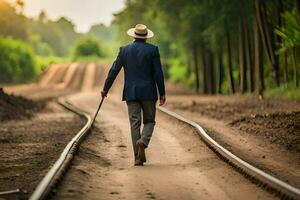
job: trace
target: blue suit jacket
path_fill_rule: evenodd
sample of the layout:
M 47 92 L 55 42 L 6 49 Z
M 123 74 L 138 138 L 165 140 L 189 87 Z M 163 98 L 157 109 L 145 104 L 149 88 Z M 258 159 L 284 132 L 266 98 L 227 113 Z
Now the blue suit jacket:
M 135 40 L 134 42 L 120 48 L 120 51 L 109 72 L 103 89 L 104 91 L 108 92 L 112 85 L 121 68 L 124 67 L 125 77 L 125 82 L 123 92 L 123 100 L 127 101 L 142 100 L 151 100 L 155 101 L 158 99 L 157 92 L 157 87 L 160 95 L 161 96 L 165 95 L 164 77 L 163 75 L 160 58 L 158 47 L 140 40 Z

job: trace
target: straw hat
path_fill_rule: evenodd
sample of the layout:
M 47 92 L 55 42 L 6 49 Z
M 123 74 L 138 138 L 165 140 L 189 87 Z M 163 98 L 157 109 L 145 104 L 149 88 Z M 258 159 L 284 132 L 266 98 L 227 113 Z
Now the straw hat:
M 138 38 L 143 39 L 150 38 L 154 36 L 154 33 L 149 29 L 148 29 L 146 25 L 142 24 L 138 24 L 133 28 L 129 29 L 127 32 L 128 35 L 134 38 Z

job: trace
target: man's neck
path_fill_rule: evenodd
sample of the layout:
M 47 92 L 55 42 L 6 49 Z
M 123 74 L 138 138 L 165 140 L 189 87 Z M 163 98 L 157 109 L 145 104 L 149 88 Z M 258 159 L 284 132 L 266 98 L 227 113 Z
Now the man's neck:
M 134 38 L 134 42 L 146 42 L 146 39 L 140 39 L 136 38 L 135 40 Z

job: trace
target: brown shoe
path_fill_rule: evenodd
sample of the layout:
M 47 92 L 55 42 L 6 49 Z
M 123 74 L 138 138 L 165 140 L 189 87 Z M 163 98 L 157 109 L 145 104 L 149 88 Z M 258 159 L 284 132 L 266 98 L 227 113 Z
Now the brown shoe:
M 138 157 L 140 161 L 145 162 L 146 162 L 145 147 L 145 146 L 141 139 L 137 141 L 138 151 Z
M 135 160 L 135 161 L 134 165 L 137 166 L 143 166 L 143 162 L 139 160 Z

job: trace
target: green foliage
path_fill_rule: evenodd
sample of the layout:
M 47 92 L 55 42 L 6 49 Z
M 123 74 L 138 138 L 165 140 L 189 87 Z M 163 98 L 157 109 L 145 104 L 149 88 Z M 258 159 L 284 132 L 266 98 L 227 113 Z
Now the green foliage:
M 83 37 L 77 41 L 74 48 L 73 57 L 75 59 L 82 57 L 102 57 L 103 55 L 100 45 L 97 39 L 90 37 Z
M 286 23 L 286 25 L 275 29 L 275 33 L 282 38 L 282 42 L 280 45 L 281 47 L 279 51 L 281 53 L 285 52 L 290 49 L 297 47 L 300 47 L 300 26 L 297 20 L 297 18 L 295 10 L 292 12 L 285 12 L 282 16 Z
M 188 72 L 187 68 L 183 65 L 182 64 L 179 59 L 172 59 L 174 60 L 170 60 L 169 63 L 171 67 L 169 68 L 168 73 L 171 81 L 173 81 L 175 83 L 182 82 L 186 81 L 186 78 L 188 74 Z
M 46 68 L 52 64 L 59 63 L 69 62 L 70 60 L 68 58 L 64 58 L 55 56 L 37 56 L 37 65 L 40 72 L 44 71 Z
M 18 40 L 14 40 L 10 38 L 0 38 L 0 72 L 1 70 L 0 77 L 0 82 L 4 83 L 13 82 L 18 82 L 32 80 L 35 76 L 35 75 L 39 73 L 39 68 L 37 67 L 36 58 L 34 54 L 33 49 L 27 44 L 23 42 Z
M 269 97 L 282 98 L 294 100 L 300 100 L 300 88 L 296 88 L 290 85 L 286 86 L 287 85 L 283 85 L 277 88 L 274 88 L 267 90 L 266 89 L 265 96 Z
M 124 9 L 115 15 L 114 25 L 118 27 L 118 39 L 122 44 L 132 41 L 126 34 L 127 29 L 138 23 L 145 23 L 155 33 L 155 37 L 151 39 L 151 43 L 158 44 L 160 48 L 161 58 L 169 79 L 174 82 L 185 84 L 193 75 L 194 79 L 199 81 L 199 89 L 208 93 L 214 93 L 214 88 L 220 90 L 222 94 L 231 92 L 229 75 L 232 74 L 235 91 L 242 91 L 239 87 L 244 86 L 243 90 L 249 90 L 251 84 L 251 92 L 260 85 L 265 85 L 266 89 L 274 86 L 274 71 L 282 73 L 284 60 L 280 58 L 280 62 L 277 66 L 277 55 L 273 56 L 275 44 L 280 43 L 281 50 L 294 49 L 288 53 L 287 68 L 288 83 L 292 77 L 298 78 L 295 74 L 299 73 L 299 48 L 300 28 L 295 9 L 295 1 L 291 0 L 283 1 L 259 0 L 256 8 L 256 1 L 250 0 L 210 0 L 187 1 L 183 0 L 154 0 L 150 1 L 144 0 L 126 0 Z M 255 44 L 261 45 L 262 70 L 263 76 L 257 75 L 258 71 L 253 70 L 255 62 L 255 56 Z M 262 30 L 259 26 L 266 27 L 264 33 L 259 31 L 257 41 L 253 30 Z M 262 19 L 262 24 L 254 25 L 259 13 Z M 221 75 L 216 75 L 221 65 Z M 215 87 L 220 83 L 221 89 Z M 196 79 L 196 68 L 199 73 Z M 273 31 L 277 27 L 276 36 Z M 262 42 L 267 41 L 267 47 Z M 267 59 L 272 59 L 273 64 Z M 258 81 L 258 77 L 263 81 Z M 190 85 L 198 86 L 194 83 Z M 268 37 L 270 41 L 265 38 Z
M 39 20 L 28 20 L 28 29 L 30 30 L 31 36 L 29 40 L 34 37 L 36 43 L 38 41 L 45 48 L 46 43 L 48 49 L 52 49 L 54 54 L 58 56 L 67 56 L 69 52 L 69 49 L 78 36 L 74 31 L 74 25 L 65 18 L 60 18 L 59 20 L 55 21 L 48 20 L 45 14 L 40 14 Z M 41 46 L 37 45 L 34 45 L 36 52 L 43 56 L 46 53 L 40 50 Z
M 87 34 L 89 36 L 91 36 L 108 43 L 112 43 L 117 40 L 116 39 L 117 35 L 116 28 L 115 26 L 107 26 L 103 24 L 97 24 L 92 26 Z
M 69 19 L 62 17 L 57 20 L 50 20 L 45 12 L 42 10 L 37 18 L 28 18 L 23 15 L 24 1 L 19 0 L 14 3 L 10 3 L 0 0 L 0 35 L 1 40 L 0 63 L 0 82 L 17 82 L 31 80 L 36 76 L 50 64 L 69 60 L 71 56 L 76 57 L 77 60 L 99 60 L 99 57 L 110 56 L 116 47 L 114 43 L 116 35 L 115 27 L 101 25 L 94 25 L 86 35 L 94 39 L 82 39 L 78 41 L 83 35 L 75 31 L 74 25 Z M 76 41 L 77 48 L 73 48 Z M 1 38 L 2 37 L 11 37 L 9 38 Z M 102 48 L 98 44 L 100 43 Z
M 42 11 L 37 19 L 31 19 L 24 16 L 22 12 L 24 5 L 24 1 L 18 0 L 15 5 L 11 4 L 6 1 L 0 1 L 0 35 L 4 36 L 8 36 L 17 39 L 21 39 L 31 44 L 38 55 L 48 56 L 53 54 L 59 56 L 66 56 L 69 54 L 69 50 L 73 45 L 74 41 L 79 38 L 80 34 L 76 33 L 74 29 L 74 25 L 71 21 L 64 17 L 58 18 L 60 19 L 54 21 L 49 19 L 44 11 Z
M 98 40 L 101 45 L 103 56 L 108 57 L 114 57 L 119 48 L 119 46 L 116 42 L 117 38 L 117 30 L 116 26 L 113 25 L 107 26 L 103 24 L 97 24 L 92 26 L 87 34 L 85 34 L 85 36 L 90 37 L 92 37 Z
M 186 86 L 193 86 L 195 78 L 196 77 L 192 74 L 189 74 L 188 69 L 182 62 L 180 59 L 172 59 L 168 61 L 168 65 L 171 67 L 167 70 L 169 79 L 170 80 L 175 83 L 180 83 Z
M 31 36 L 30 34 L 29 43 L 34 49 L 37 55 L 44 56 L 50 56 L 54 55 L 54 51 L 51 46 L 47 43 L 42 41 L 40 35 L 36 34 L 32 34 Z
M 15 8 L 10 4 L 6 1 L 0 0 L 0 35 L 4 36 L 8 36 L 19 39 L 26 39 L 28 34 L 28 32 L 26 26 L 27 25 L 26 18 L 22 15 L 17 13 Z

